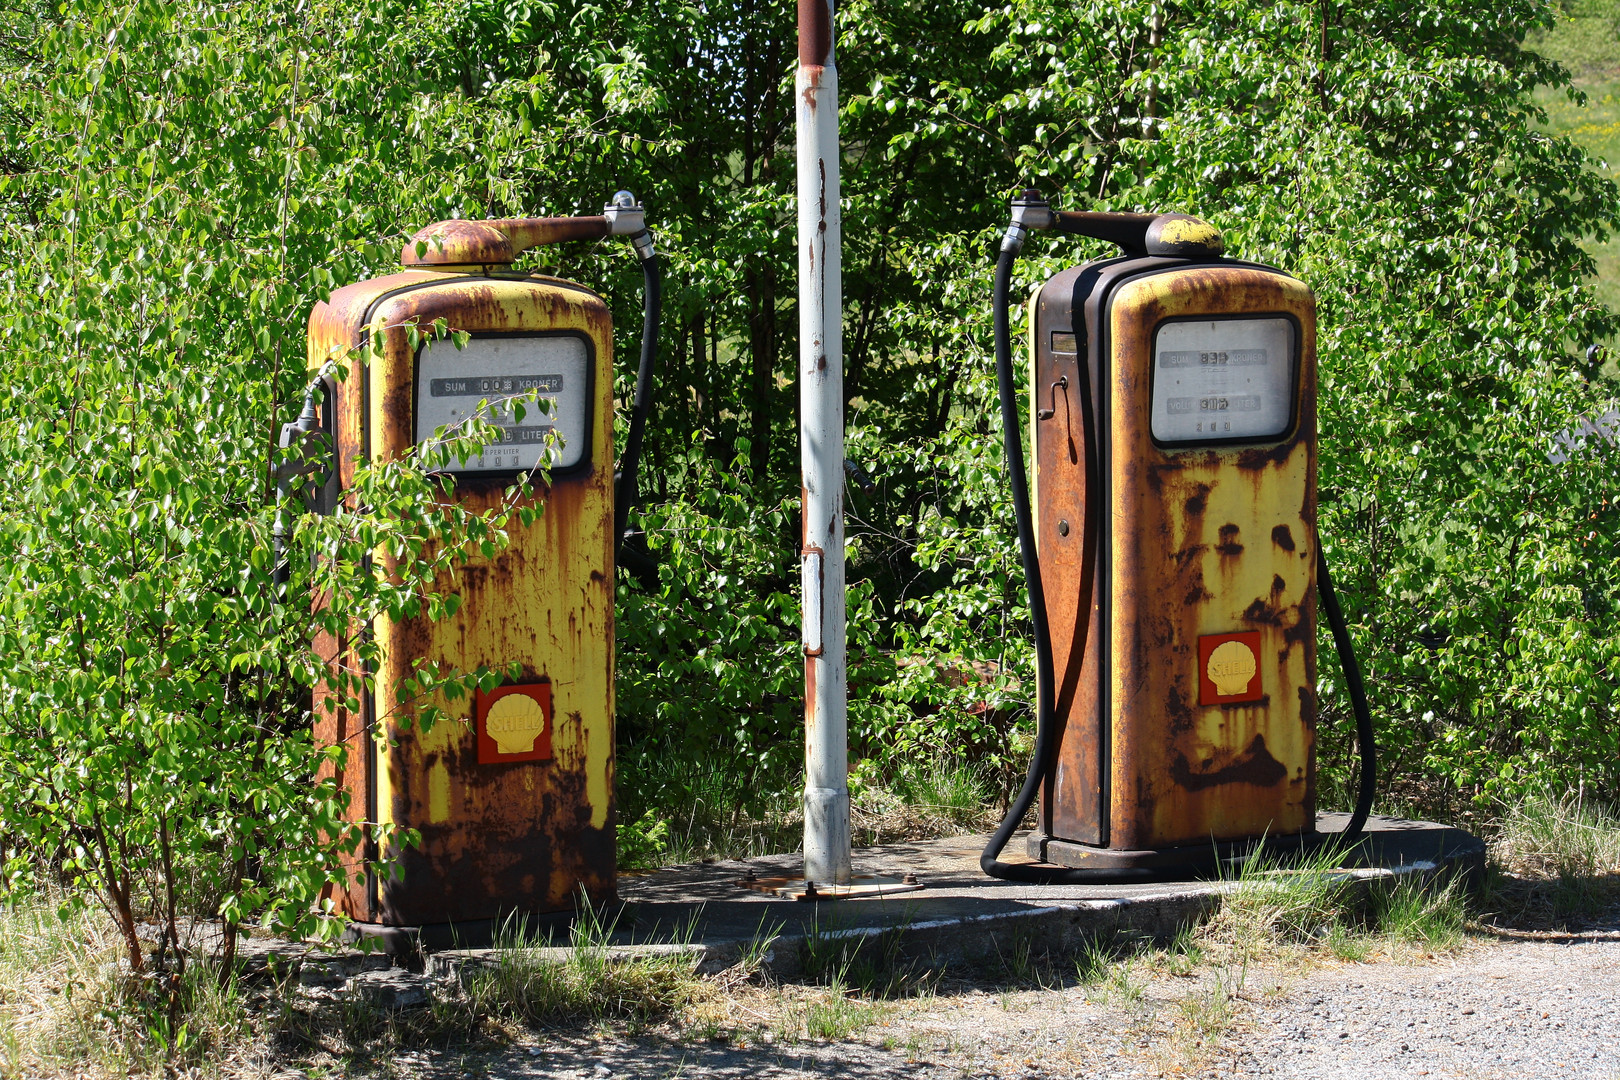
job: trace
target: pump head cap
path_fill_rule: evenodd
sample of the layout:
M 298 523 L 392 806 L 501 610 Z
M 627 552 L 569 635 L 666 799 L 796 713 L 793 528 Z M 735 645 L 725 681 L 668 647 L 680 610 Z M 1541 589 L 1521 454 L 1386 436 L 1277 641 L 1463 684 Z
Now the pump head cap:
M 1144 241 L 1146 252 L 1151 255 L 1201 257 L 1218 257 L 1224 253 L 1224 241 L 1221 233 L 1217 228 L 1202 220 L 1185 214 L 1167 213 L 1156 216 L 1146 230 Z

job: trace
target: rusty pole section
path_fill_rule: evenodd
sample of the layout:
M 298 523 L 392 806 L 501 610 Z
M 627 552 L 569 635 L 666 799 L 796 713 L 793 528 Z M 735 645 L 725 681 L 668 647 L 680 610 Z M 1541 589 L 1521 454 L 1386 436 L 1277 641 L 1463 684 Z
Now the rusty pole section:
M 802 484 L 802 588 L 806 707 L 806 756 L 804 874 L 806 881 L 847 885 L 851 872 L 850 812 L 847 771 L 844 529 L 842 499 L 843 430 L 838 106 L 833 44 L 832 0 L 798 0 L 799 64 L 795 80 L 796 104 L 800 338 L 800 427 Z

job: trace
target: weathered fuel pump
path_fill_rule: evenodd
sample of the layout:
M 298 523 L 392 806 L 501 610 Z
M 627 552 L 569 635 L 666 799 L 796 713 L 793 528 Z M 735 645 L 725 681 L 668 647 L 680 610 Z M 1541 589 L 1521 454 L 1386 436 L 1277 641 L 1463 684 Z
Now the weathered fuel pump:
M 996 349 L 1006 450 L 1035 632 L 1037 672 L 1037 745 L 1026 782 L 981 860 L 986 873 L 1026 881 L 1103 881 L 1174 877 L 1196 872 L 1264 837 L 1296 846 L 1326 835 L 1348 839 L 1362 832 L 1375 779 L 1371 728 L 1356 662 L 1333 593 L 1316 528 L 1316 344 L 1314 296 L 1306 285 L 1271 267 L 1224 258 L 1219 231 L 1187 215 L 1057 212 L 1032 190 L 1016 200 L 998 263 L 995 290 Z M 1321 592 L 1356 706 L 1362 763 L 1358 804 L 1344 833 L 1315 831 L 1316 594 Z M 1037 288 L 1029 308 L 1031 461 L 1037 491 L 1033 515 L 1026 485 L 1011 357 L 1009 298 L 1012 265 L 1032 227 L 1116 243 L 1122 254 L 1063 270 Z M 1039 793 L 1039 826 L 1030 839 L 1030 856 L 1053 866 L 1003 864 L 997 856 Z
M 391 851 L 394 874 L 382 880 L 370 873 L 334 897 L 341 910 L 360 922 L 400 926 L 474 923 L 516 913 L 572 908 L 582 891 L 593 901 L 609 900 L 616 890 L 613 779 L 614 559 L 633 492 L 656 351 L 660 280 L 655 245 L 633 196 L 621 191 L 600 216 L 443 222 L 422 229 L 403 247 L 403 272 L 339 289 L 309 317 L 309 363 L 318 371 L 334 360 L 347 362 L 347 377 L 328 381 L 321 418 L 338 451 L 325 499 L 343 501 L 360 461 L 387 462 L 433 439 L 435 429 L 482 412 L 502 435 L 455 469 L 453 496 L 475 511 L 496 506 L 517 477 L 548 464 L 551 479 L 534 496 L 544 509 L 528 526 L 513 524 L 507 549 L 463 565 L 452 585 L 463 602 L 454 616 L 435 622 L 422 615 L 362 628 L 384 647 L 355 713 L 330 686 L 316 689 L 316 740 L 347 748 L 347 762 L 336 778 L 350 796 L 349 819 L 418 830 L 421 845 Z M 612 326 L 607 303 L 584 285 L 511 269 L 516 255 L 539 244 L 628 236 L 644 267 L 646 314 L 636 396 L 620 480 L 615 491 Z M 520 674 L 474 700 L 472 722 L 401 727 L 389 713 L 398 688 L 422 660 L 469 672 L 481 666 Z M 359 664 L 351 642 L 326 640 L 317 647 L 353 672 Z M 470 335 L 464 347 L 424 332 L 437 318 Z M 505 403 L 534 394 L 549 403 L 549 415 L 530 408 L 524 421 Z

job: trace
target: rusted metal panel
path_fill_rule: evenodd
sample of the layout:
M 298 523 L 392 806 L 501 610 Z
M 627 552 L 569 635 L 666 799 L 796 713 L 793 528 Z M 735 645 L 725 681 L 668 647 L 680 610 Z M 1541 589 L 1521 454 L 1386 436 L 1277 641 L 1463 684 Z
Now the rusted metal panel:
M 578 240 L 603 239 L 611 233 L 606 216 L 593 216 L 475 220 L 454 219 L 438 222 L 419 230 L 402 248 L 401 261 L 404 266 L 428 265 L 439 266 L 499 266 L 512 263 L 517 253 L 539 245 Z
M 1315 608 L 1316 375 L 1314 297 L 1303 284 L 1274 272 L 1233 266 L 1197 266 L 1139 278 L 1119 286 L 1110 305 L 1109 348 L 1114 357 L 1108 390 L 1111 587 L 1109 620 L 1111 740 L 1110 847 L 1147 849 L 1250 836 L 1291 834 L 1314 828 Z M 1298 327 L 1295 425 L 1290 435 L 1276 443 L 1178 449 L 1156 447 L 1149 431 L 1153 331 L 1165 319 L 1256 313 L 1291 315 Z M 1259 634 L 1260 700 L 1235 704 L 1200 705 L 1199 638 L 1249 631 Z
M 1084 327 L 1075 326 L 1073 298 L 1077 279 L 1085 268 L 1075 266 L 1052 277 L 1033 298 L 1030 325 L 1033 479 L 1037 545 L 1040 556 L 1053 655 L 1055 717 L 1059 731 L 1059 752 L 1038 807 L 1044 831 L 1086 844 L 1102 844 L 1103 739 L 1095 673 L 1100 662 L 1098 624 L 1099 610 L 1081 559 L 1087 509 L 1085 455 L 1088 441 L 1081 407 L 1079 350 L 1085 338 Z M 1083 655 L 1075 648 L 1083 636 L 1086 645 Z
M 1307 287 L 1274 271 L 1237 264 L 1191 265 L 1176 259 L 1104 259 L 1059 274 L 1042 288 L 1032 304 L 1032 434 L 1037 533 L 1052 636 L 1060 749 L 1042 801 L 1042 833 L 1071 843 L 1051 856 L 1078 865 L 1146 865 L 1167 851 L 1227 839 L 1308 831 L 1314 827 L 1315 302 Z M 1299 350 L 1294 427 L 1275 443 L 1181 448 L 1155 445 L 1150 429 L 1153 333 L 1166 318 L 1266 313 L 1291 316 L 1298 325 Z M 1203 688 L 1214 651 L 1229 638 L 1248 646 L 1259 635 L 1252 683 L 1227 696 Z M 1078 392 L 1082 355 L 1088 356 L 1100 441 L 1099 493 L 1087 501 L 1086 442 Z M 1088 507 L 1101 523 L 1098 563 L 1090 579 L 1081 559 Z M 1099 846 L 1090 856 L 1073 844 Z M 1075 653 L 1084 629 L 1085 656 Z
M 405 328 L 441 319 L 471 334 L 569 330 L 585 335 L 593 356 L 588 462 L 535 496 L 544 510 L 529 527 L 513 524 L 510 546 L 491 559 L 475 559 L 435 587 L 461 594 L 462 606 L 454 617 L 433 624 L 423 617 L 356 629 L 374 634 L 384 653 L 368 703 L 392 741 L 383 746 L 359 733 L 371 719 L 337 707 L 328 688 L 317 690 L 316 738 L 329 745 L 347 739 L 351 750 L 341 781 L 351 793 L 350 820 L 374 820 L 421 832 L 421 847 L 394 851 L 396 876 L 335 896 L 344 910 L 360 920 L 411 925 L 494 918 L 509 911 L 548 911 L 572 907 L 582 889 L 594 900 L 610 899 L 615 888 L 612 783 L 613 656 L 611 323 L 605 302 L 585 288 L 555 279 L 413 271 L 340 290 L 311 315 L 310 364 L 359 347 L 333 403 L 345 488 L 353 479 L 354 456 L 391 461 L 415 445 L 414 386 L 416 357 Z M 442 702 L 453 718 L 424 733 L 411 724 L 416 706 L 397 702 L 396 691 L 420 659 L 460 668 L 522 666 L 516 685 L 550 687 L 550 758 L 481 764 L 472 701 Z M 475 511 L 496 506 L 512 475 L 460 475 L 455 497 Z M 334 663 L 354 664 L 353 650 L 332 641 Z

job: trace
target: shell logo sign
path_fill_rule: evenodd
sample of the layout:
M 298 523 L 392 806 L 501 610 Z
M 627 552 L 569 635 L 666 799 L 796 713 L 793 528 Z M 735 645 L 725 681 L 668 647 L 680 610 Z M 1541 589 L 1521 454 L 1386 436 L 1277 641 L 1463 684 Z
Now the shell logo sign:
M 487 693 L 479 691 L 476 696 L 476 720 L 478 731 L 478 763 L 485 764 L 540 760 L 549 760 L 552 756 L 551 719 L 552 706 L 550 682 L 502 687 Z
M 1234 704 L 1256 702 L 1264 697 L 1259 667 L 1260 633 L 1255 631 L 1199 636 L 1199 705 Z
M 1218 696 L 1235 696 L 1245 692 L 1257 669 L 1257 663 L 1253 650 L 1243 642 L 1230 640 L 1218 645 L 1212 653 L 1206 666 L 1206 674 L 1215 684 Z

